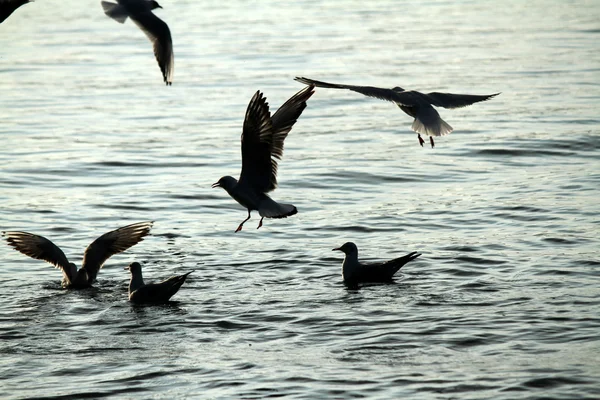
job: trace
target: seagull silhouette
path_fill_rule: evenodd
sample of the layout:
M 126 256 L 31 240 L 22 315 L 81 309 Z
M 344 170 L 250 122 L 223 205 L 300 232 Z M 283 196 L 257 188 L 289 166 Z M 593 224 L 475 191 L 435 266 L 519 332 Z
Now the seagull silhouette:
M 221 177 L 212 187 L 221 187 L 227 191 L 229 195 L 248 210 L 248 216 L 238 227 L 235 232 L 242 230 L 243 224 L 250 219 L 252 210 L 258 210 L 261 219 L 257 229 L 261 227 L 264 218 L 284 218 L 296 214 L 297 210 L 295 206 L 276 202 L 266 194 L 277 187 L 277 181 L 276 177 L 278 168 L 277 160 L 282 158 L 283 153 L 284 141 L 306 106 L 306 101 L 314 94 L 314 86 L 310 85 L 297 93 L 286 102 L 271 117 L 267 100 L 261 92 L 257 91 L 250 101 L 246 112 L 241 140 L 242 154 L 242 168 L 239 181 L 230 176 Z
M 58 268 L 62 269 L 63 275 L 63 287 L 78 289 L 90 287 L 95 280 L 100 269 L 110 256 L 123 252 L 143 240 L 145 236 L 149 234 L 153 222 L 140 222 L 116 229 L 101 236 L 89 245 L 85 251 L 82 267 L 79 271 L 74 263 L 70 263 L 62 250 L 51 241 L 41 236 L 25 232 L 13 231 L 2 232 L 8 244 L 20 252 L 32 258 L 46 261 Z
M 163 75 L 164 81 L 168 86 L 172 84 L 174 69 L 174 58 L 171 34 L 168 25 L 152 13 L 153 9 L 162 8 L 155 0 L 118 0 L 118 4 L 102 1 L 101 4 L 106 15 L 114 19 L 120 23 L 124 23 L 128 17 L 142 30 L 153 44 L 154 53 L 159 66 Z
M 410 116 L 414 118 L 411 128 L 418 133 L 418 140 L 422 147 L 424 142 L 420 134 L 430 135 L 430 144 L 433 149 L 434 141 L 433 136 L 443 136 L 452 132 L 453 128 L 441 118 L 439 114 L 433 106 L 437 106 L 451 109 L 469 106 L 474 103 L 488 100 L 501 93 L 489 95 L 473 95 L 432 92 L 427 94 L 411 90 L 407 91 L 400 87 L 395 87 L 391 89 L 368 86 L 357 86 L 322 82 L 303 77 L 295 77 L 296 81 L 309 85 L 326 88 L 347 89 L 372 97 L 396 103 L 400 109 Z
M 369 282 L 373 283 L 378 282 L 390 282 L 397 271 L 401 269 L 404 265 L 422 255 L 417 252 L 413 252 L 401 257 L 385 262 L 379 263 L 363 264 L 358 261 L 358 250 L 356 245 L 352 242 L 347 242 L 339 248 L 335 248 L 332 250 L 345 252 L 345 258 L 342 267 L 342 276 L 345 283 L 351 285 Z
M 162 303 L 166 302 L 175 294 L 176 294 L 185 281 L 187 277 L 192 271 L 185 274 L 171 277 L 159 283 L 148 284 L 144 284 L 141 265 L 137 262 L 134 262 L 124 269 L 130 270 L 131 278 L 129 286 L 129 300 L 133 303 L 139 304 L 146 303 Z
M 7 19 L 14 11 L 23 5 L 33 1 L 34 0 L 0 0 L 0 23 Z

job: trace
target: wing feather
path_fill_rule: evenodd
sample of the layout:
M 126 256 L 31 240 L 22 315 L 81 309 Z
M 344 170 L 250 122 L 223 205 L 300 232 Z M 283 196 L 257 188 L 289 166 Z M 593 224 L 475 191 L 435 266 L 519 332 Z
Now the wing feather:
M 58 268 L 68 268 L 69 264 L 68 260 L 63 251 L 51 241 L 42 236 L 37 235 L 25 232 L 12 231 L 2 232 L 9 245 L 16 249 L 18 251 L 32 258 L 46 261 Z
M 88 246 L 85 252 L 83 262 L 82 269 L 85 269 L 88 277 L 88 281 L 90 284 L 94 282 L 98 272 L 109 257 L 124 251 L 143 240 L 144 237 L 148 235 L 152 226 L 153 221 L 132 224 L 107 233 L 98 238 Z
M 469 106 L 477 102 L 486 101 L 500 94 L 499 92 L 491 95 L 478 95 L 458 94 L 446 93 L 432 92 L 425 95 L 430 104 L 437 106 L 451 109 Z
M 261 192 L 265 192 L 269 190 L 272 165 L 271 153 L 270 151 L 273 134 L 273 128 L 268 104 L 263 94 L 258 90 L 251 100 L 246 111 L 241 139 L 242 159 L 242 168 L 239 180 L 240 184 L 246 184 L 256 189 Z
M 130 16 L 136 24 L 146 35 L 153 44 L 153 48 L 156 59 L 163 75 L 164 81 L 167 85 L 171 85 L 173 79 L 174 69 L 174 58 L 172 40 L 170 30 L 167 24 L 150 11 L 137 13 L 134 15 Z
M 25 232 L 13 231 L 8 231 L 2 233 L 9 245 L 24 254 L 35 259 L 43 260 L 63 270 L 64 275 L 71 281 L 75 278 L 71 274 L 71 269 L 67 258 L 62 250 L 47 238 L 37 235 Z
M 377 98 L 379 99 L 409 106 L 414 105 L 411 103 L 403 103 L 398 96 L 399 92 L 402 93 L 402 89 L 398 88 L 398 90 L 368 86 L 360 86 L 341 84 L 336 84 L 319 81 L 303 77 L 296 77 L 295 80 L 308 85 L 313 85 L 317 87 L 341 89 L 345 89 L 357 92 L 369 97 Z
M 0 1 L 0 24 L 7 18 L 18 8 L 25 4 L 29 3 L 32 0 L 11 0 L 7 1 Z

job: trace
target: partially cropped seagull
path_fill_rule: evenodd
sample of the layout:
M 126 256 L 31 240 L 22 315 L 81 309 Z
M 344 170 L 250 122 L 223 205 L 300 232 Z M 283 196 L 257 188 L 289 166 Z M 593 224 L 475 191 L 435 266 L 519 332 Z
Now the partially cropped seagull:
M 155 0 L 117 0 L 118 4 L 102 1 L 101 4 L 106 15 L 114 19 L 120 23 L 124 23 L 128 17 L 144 32 L 152 43 L 155 56 L 163 75 L 164 81 L 168 86 L 172 84 L 174 69 L 174 58 L 171 34 L 168 25 L 152 13 L 153 9 L 162 8 Z
M 393 102 L 403 111 L 414 119 L 411 129 L 418 133 L 418 139 L 421 146 L 423 146 L 424 141 L 419 134 L 429 135 L 431 147 L 435 147 L 433 136 L 443 136 L 452 132 L 453 128 L 441 118 L 439 114 L 433 106 L 437 106 L 451 109 L 469 106 L 475 103 L 491 99 L 501 93 L 486 95 L 476 95 L 441 93 L 437 92 L 423 93 L 411 90 L 407 91 L 399 87 L 395 87 L 391 89 L 368 86 L 358 86 L 328 83 L 297 76 L 295 80 L 302 83 L 319 87 L 351 90 L 367 96 Z
M 290 204 L 278 203 L 265 194 L 277 188 L 277 181 L 276 177 L 278 168 L 277 160 L 282 158 L 283 153 L 284 141 L 306 106 L 306 101 L 314 94 L 314 86 L 310 85 L 297 93 L 285 103 L 271 117 L 268 104 L 263 94 L 259 91 L 252 97 L 246 112 L 241 140 L 242 154 L 242 169 L 239 181 L 230 176 L 224 176 L 211 187 L 223 187 L 231 197 L 248 210 L 248 216 L 238 227 L 235 232 L 242 230 L 243 224 L 250 219 L 252 210 L 258 210 L 261 219 L 257 229 L 261 227 L 264 218 L 285 218 L 297 213 L 296 207 Z
M 332 250 L 345 252 L 345 258 L 342 267 L 342 276 L 345 283 L 350 284 L 354 284 L 366 282 L 388 282 L 392 280 L 394 274 L 407 263 L 415 259 L 422 254 L 414 252 L 408 254 L 402 257 L 381 263 L 363 264 L 358 261 L 358 250 L 356 245 L 350 241 L 338 248 Z
M 141 266 L 138 262 L 134 262 L 124 269 L 130 270 L 131 278 L 129 286 L 129 301 L 139 304 L 144 303 L 161 303 L 166 302 L 175 294 L 176 294 L 185 281 L 187 277 L 192 271 L 185 274 L 169 278 L 159 283 L 149 284 L 144 284 Z
M 0 0 L 0 23 L 1 23 L 12 14 L 15 10 L 23 5 L 34 0 Z
M 49 240 L 41 236 L 25 232 L 12 231 L 2 232 L 8 244 L 20 252 L 33 258 L 46 261 L 58 268 L 62 269 L 63 275 L 62 286 L 77 289 L 90 287 L 95 280 L 100 269 L 110 256 L 123 252 L 143 240 L 145 236 L 149 234 L 153 222 L 140 222 L 116 229 L 101 236 L 89 245 L 85 251 L 82 267 L 79 271 L 74 263 L 70 263 L 62 250 Z

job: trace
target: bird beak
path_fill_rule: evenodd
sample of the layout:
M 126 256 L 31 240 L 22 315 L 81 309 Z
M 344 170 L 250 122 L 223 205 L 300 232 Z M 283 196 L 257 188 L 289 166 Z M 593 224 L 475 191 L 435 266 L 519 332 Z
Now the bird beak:
M 211 185 L 212 188 L 221 187 L 220 183 L 218 182 L 215 183 Z
M 341 248 L 335 248 L 333 249 L 331 250 L 333 251 L 341 251 Z

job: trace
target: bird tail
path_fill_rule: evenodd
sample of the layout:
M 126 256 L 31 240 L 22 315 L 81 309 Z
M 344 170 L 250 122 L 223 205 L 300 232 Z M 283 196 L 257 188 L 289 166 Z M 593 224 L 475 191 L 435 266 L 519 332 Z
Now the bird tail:
M 261 217 L 272 218 L 285 218 L 289 216 L 295 215 L 297 213 L 297 209 L 294 205 L 288 204 L 278 203 L 270 198 L 271 197 L 266 196 L 266 198 L 261 201 L 258 208 L 258 211 Z
M 438 116 L 437 121 L 424 121 L 419 115 L 414 121 L 411 127 L 414 131 L 421 134 L 425 134 L 431 136 L 443 136 L 448 134 L 452 132 L 453 128 L 451 126 Z
M 126 11 L 125 7 L 115 3 L 105 2 L 107 1 L 102 1 L 101 4 L 106 15 L 114 19 L 120 23 L 124 23 L 128 17 L 127 11 Z
M 190 271 L 190 272 L 171 278 L 172 280 L 170 288 L 168 292 L 168 298 L 172 297 L 175 293 L 177 293 L 186 280 L 187 276 L 193 272 L 194 271 Z
M 422 255 L 421 254 L 421 253 L 416 252 L 412 252 L 402 257 L 390 261 L 387 263 L 394 267 L 393 268 L 394 274 L 410 261 L 412 261 Z

